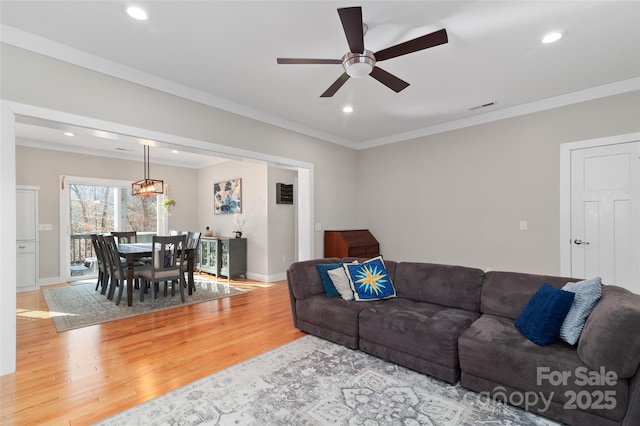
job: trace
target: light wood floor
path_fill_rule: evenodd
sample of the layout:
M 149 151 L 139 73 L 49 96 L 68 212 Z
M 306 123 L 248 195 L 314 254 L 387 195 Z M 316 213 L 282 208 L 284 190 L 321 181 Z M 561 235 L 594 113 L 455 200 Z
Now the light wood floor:
M 17 295 L 17 372 L 1 377 L 0 425 L 86 425 L 112 415 L 193 381 L 301 337 L 303 333 L 293 327 L 286 281 L 268 284 L 235 279 L 232 284 L 250 292 L 229 298 L 182 307 L 60 333 L 56 332 L 40 290 Z

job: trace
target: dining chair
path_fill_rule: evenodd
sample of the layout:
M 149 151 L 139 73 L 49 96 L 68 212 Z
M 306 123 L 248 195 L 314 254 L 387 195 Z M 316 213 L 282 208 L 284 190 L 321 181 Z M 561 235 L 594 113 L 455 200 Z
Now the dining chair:
M 117 285 L 117 281 L 114 281 L 109 250 L 110 250 L 105 241 L 105 235 L 101 234 L 97 234 L 97 240 L 98 244 L 102 251 L 103 256 L 103 260 L 105 264 L 105 271 L 106 275 L 105 280 L 105 284 L 101 290 L 101 294 L 106 294 L 108 299 L 112 301 L 114 290 Z
M 113 231 L 115 232 L 111 232 L 111 235 L 115 237 L 117 240 L 117 244 L 122 244 L 137 243 L 137 231 Z
M 197 251 L 199 247 L 199 243 L 201 235 L 201 232 L 195 232 L 187 231 L 187 238 L 186 247 L 189 251 L 190 248 L 194 250 L 193 260 L 194 258 L 194 265 L 197 261 L 198 257 Z M 186 274 L 188 271 L 187 266 L 188 258 L 188 254 L 189 253 L 185 252 L 185 258 L 182 260 L 185 264 L 184 268 Z M 188 284 L 188 280 L 185 280 L 185 288 Z M 195 291 L 195 286 L 193 286 L 193 290 Z
M 109 255 L 111 275 L 111 283 L 109 289 L 108 299 L 112 300 L 117 286 L 118 292 L 115 303 L 119 305 L 124 289 L 127 284 L 127 273 L 125 264 L 123 264 L 119 254 L 117 244 L 113 235 L 103 237 L 107 251 Z M 133 275 L 134 280 L 139 280 L 143 272 L 149 269 L 149 266 L 139 265 L 134 266 Z M 142 288 L 140 290 L 142 293 Z
M 186 249 L 187 235 L 179 235 L 175 236 L 152 236 L 153 259 L 148 269 L 141 271 L 140 276 L 145 281 L 140 290 L 140 301 L 144 300 L 144 289 L 151 288 L 151 307 L 155 308 L 156 293 L 157 285 L 159 289 L 160 282 L 164 282 L 166 296 L 168 282 L 172 281 L 172 296 L 175 296 L 176 284 L 180 290 L 181 302 L 185 302 L 183 283 L 185 279 L 186 262 L 184 262 Z
M 107 263 L 104 258 L 104 251 L 102 246 L 98 240 L 98 234 L 91 234 L 90 238 L 96 257 L 98 268 L 98 276 L 95 291 L 101 288 L 101 293 L 105 294 L 108 285 L 109 277 L 109 273 Z

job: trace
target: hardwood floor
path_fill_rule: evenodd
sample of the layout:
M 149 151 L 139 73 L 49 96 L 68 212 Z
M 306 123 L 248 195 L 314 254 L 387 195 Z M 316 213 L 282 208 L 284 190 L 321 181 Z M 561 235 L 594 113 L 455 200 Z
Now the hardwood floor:
M 86 425 L 112 415 L 193 381 L 301 337 L 303 333 L 293 327 L 286 281 L 269 284 L 236 279 L 231 284 L 250 291 L 245 294 L 59 333 L 55 329 L 40 291 L 18 293 L 17 301 L 17 372 L 1 377 L 0 425 Z

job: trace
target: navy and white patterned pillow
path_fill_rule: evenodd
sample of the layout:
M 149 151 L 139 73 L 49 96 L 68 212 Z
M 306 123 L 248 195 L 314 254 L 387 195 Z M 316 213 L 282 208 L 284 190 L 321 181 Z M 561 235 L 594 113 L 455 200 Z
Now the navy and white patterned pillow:
M 379 256 L 359 264 L 345 264 L 344 268 L 356 301 L 364 301 L 386 299 L 396 297 L 396 291 L 381 256 Z
M 574 283 L 567 283 L 562 289 L 576 294 L 572 305 L 560 329 L 560 338 L 568 343 L 572 345 L 576 344 L 580 336 L 588 317 L 594 308 L 601 295 L 601 277 L 594 278 Z

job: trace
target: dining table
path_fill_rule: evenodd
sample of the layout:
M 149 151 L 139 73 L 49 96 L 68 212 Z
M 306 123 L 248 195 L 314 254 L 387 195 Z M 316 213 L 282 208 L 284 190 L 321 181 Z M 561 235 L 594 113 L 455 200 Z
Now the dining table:
M 133 291 L 134 267 L 136 261 L 142 258 L 148 258 L 153 256 L 153 243 L 129 243 L 118 245 L 118 252 L 120 256 L 126 259 L 127 298 L 127 305 L 132 307 Z M 193 275 L 195 267 L 195 248 L 188 248 L 185 250 L 187 257 L 187 272 L 188 294 L 192 296 L 194 287 L 194 279 Z

